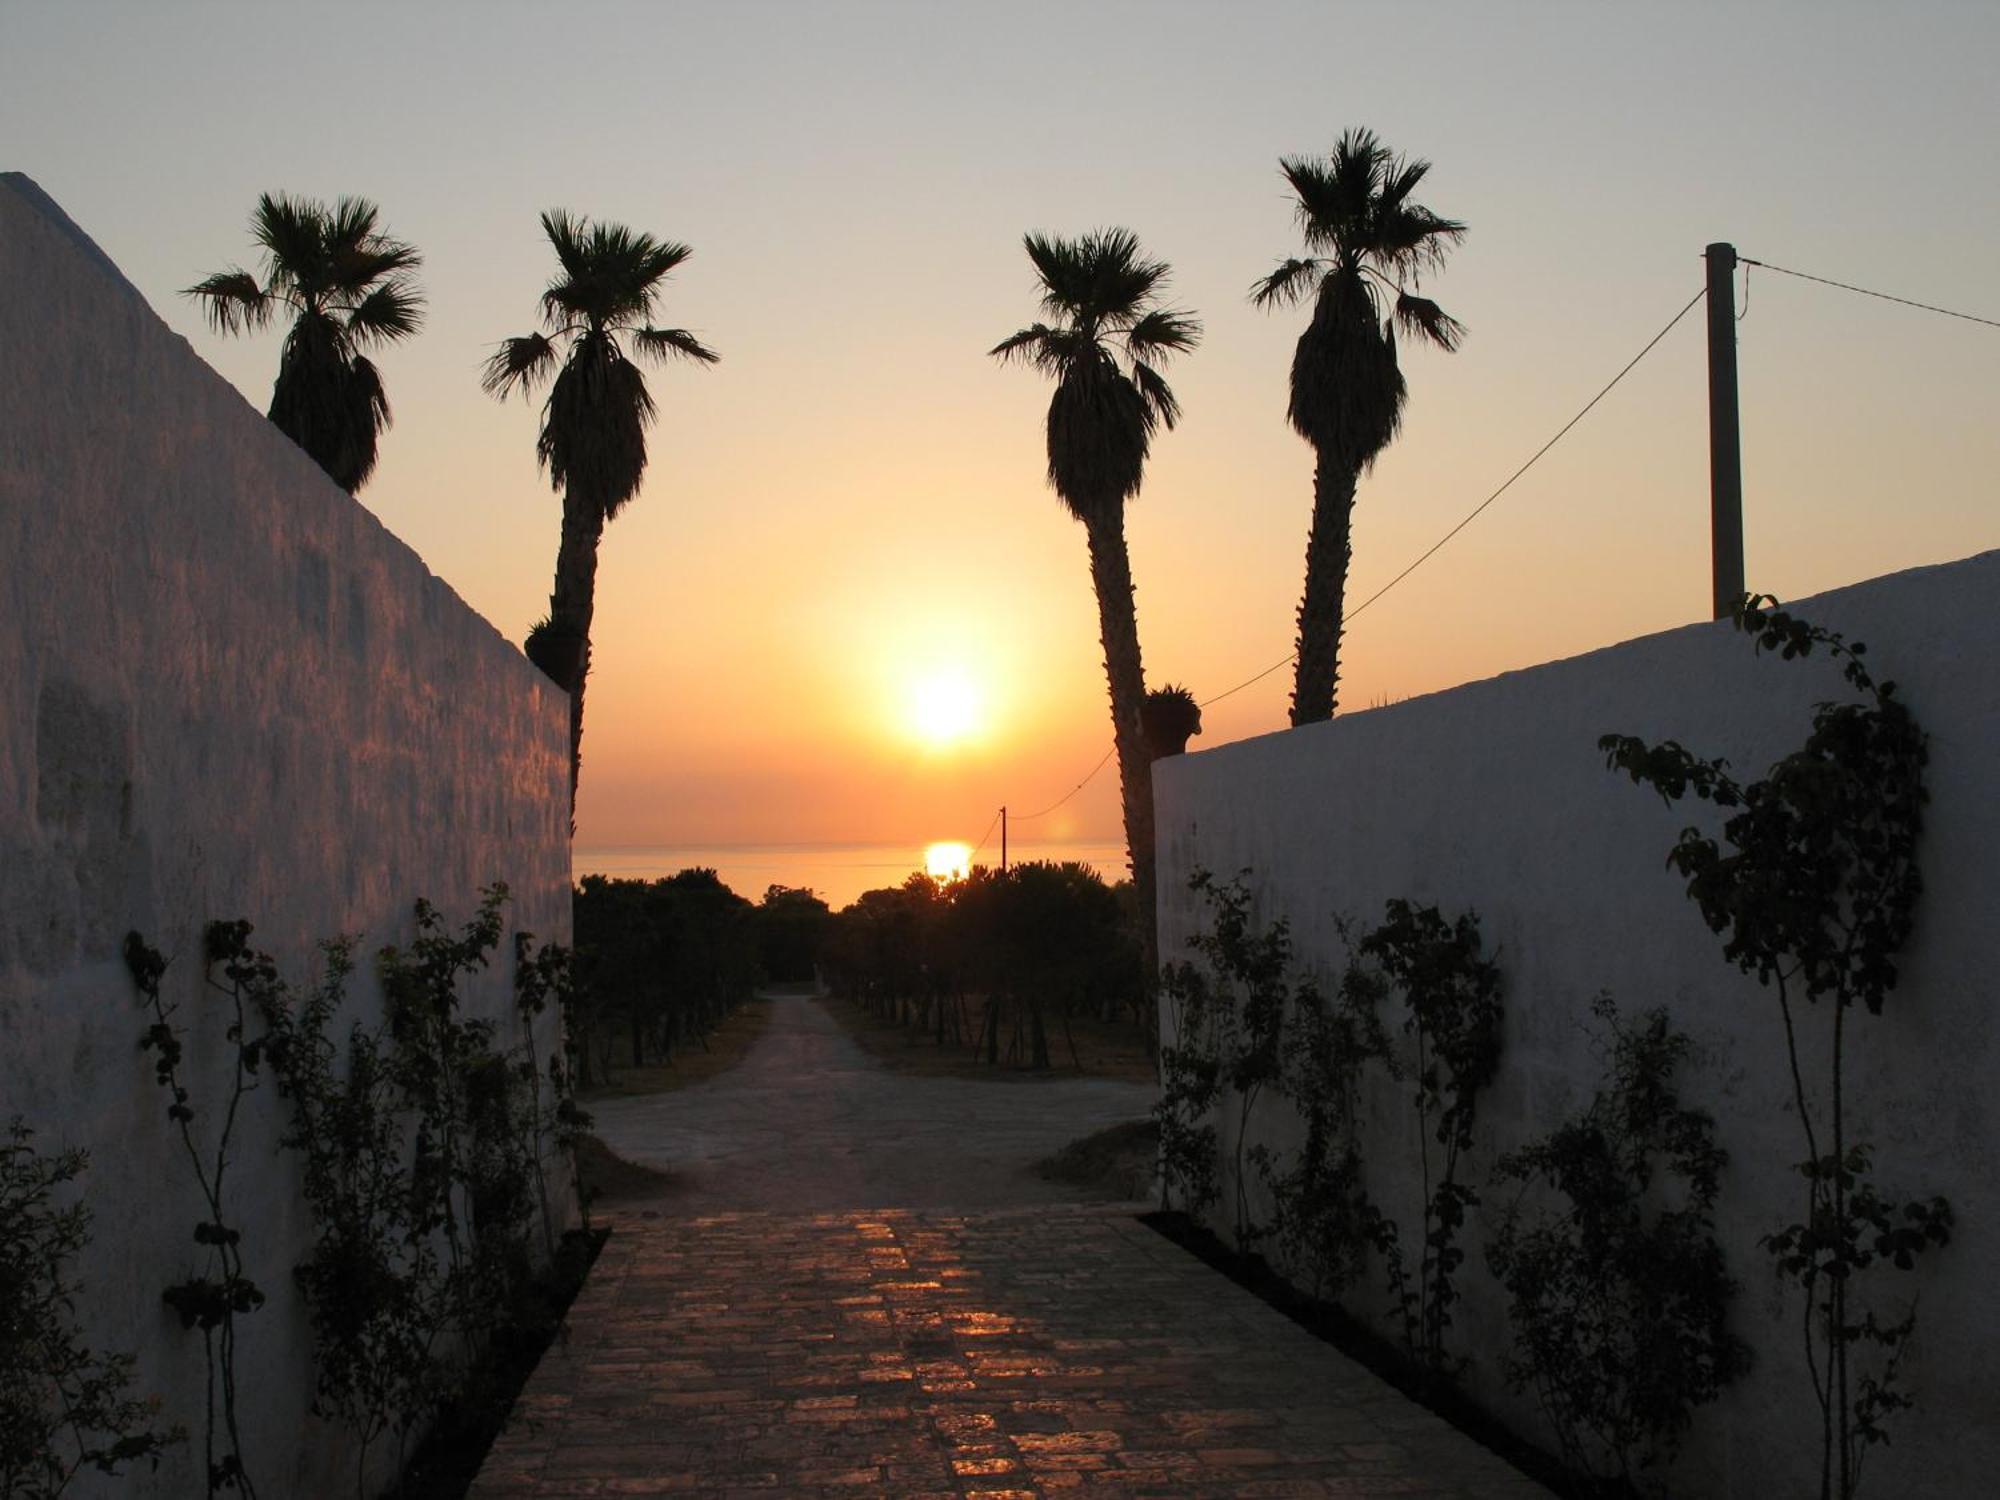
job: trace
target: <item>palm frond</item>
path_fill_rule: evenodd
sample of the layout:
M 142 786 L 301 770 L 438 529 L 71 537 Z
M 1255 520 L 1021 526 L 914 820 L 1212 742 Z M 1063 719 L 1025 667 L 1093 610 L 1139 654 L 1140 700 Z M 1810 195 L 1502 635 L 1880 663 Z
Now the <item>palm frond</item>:
M 251 274 L 238 267 L 226 272 L 218 273 L 183 291 L 182 295 L 198 301 L 210 326 L 220 334 L 233 334 L 266 326 L 271 318 L 272 301 Z
M 636 330 L 633 335 L 634 347 L 641 352 L 655 358 L 665 358 L 671 354 L 708 364 L 719 362 L 720 355 L 703 344 L 691 333 L 683 329 L 661 329 L 648 326 Z
M 1145 404 L 1149 432 L 1155 424 L 1161 424 L 1170 430 L 1174 428 L 1180 416 L 1180 408 L 1176 397 L 1161 375 L 1144 361 L 1134 360 L 1133 378 Z
M 541 298 L 546 326 L 555 330 L 580 321 L 596 328 L 618 328 L 651 319 L 661 281 L 692 254 L 690 246 L 677 242 L 660 240 L 615 223 L 597 222 L 558 209 L 542 214 L 543 227 L 557 253 L 562 273 L 550 281 Z
M 1032 362 L 1038 359 L 1038 348 L 1054 336 L 1055 331 L 1045 324 L 1038 322 L 1020 330 L 1003 340 L 988 351 L 988 355 L 1006 361 L 1018 358 Z
M 1400 209 L 1431 169 L 1432 164 L 1426 160 L 1399 157 L 1389 158 L 1385 163 L 1379 194 L 1379 201 L 1384 209 Z
M 261 194 L 252 217 L 252 239 L 266 252 L 267 290 L 280 293 L 319 285 L 326 264 L 324 212 L 311 202 L 282 192 Z
M 1261 308 L 1296 305 L 1312 291 L 1326 268 L 1326 262 L 1318 258 L 1292 258 L 1281 262 L 1273 272 L 1253 283 L 1249 295 L 1254 306 Z
M 1045 310 L 1055 316 L 1074 315 L 1089 303 L 1090 276 L 1080 253 L 1080 242 L 1029 232 L 1023 236 L 1024 247 L 1035 270 L 1043 291 L 1042 304 Z
M 1446 219 L 1419 205 L 1413 205 L 1380 215 L 1374 236 L 1375 258 L 1397 274 L 1419 279 L 1423 273 L 1441 269 L 1448 254 L 1465 236 L 1466 224 Z
M 654 240 L 650 235 L 640 235 L 633 250 L 639 273 L 651 284 L 659 281 L 691 257 L 693 249 L 684 243 Z
M 326 276 L 329 289 L 353 295 L 386 278 L 403 276 L 421 265 L 421 256 L 411 245 L 377 231 L 379 210 L 370 200 L 342 196 L 330 212 L 321 211 L 326 260 Z
M 544 210 L 539 217 L 544 232 L 554 250 L 565 275 L 573 279 L 584 276 L 588 269 L 584 239 L 588 221 L 563 209 Z
M 362 247 L 375 238 L 379 211 L 376 205 L 367 199 L 344 195 L 338 199 L 330 212 L 321 210 L 325 244 L 334 252 Z
M 409 282 L 397 277 L 376 286 L 354 306 L 348 315 L 347 330 L 357 343 L 365 344 L 371 340 L 390 342 L 412 335 L 421 328 L 423 319 L 423 298 Z
M 1125 339 L 1127 350 L 1135 361 L 1159 360 L 1171 354 L 1189 352 L 1199 343 L 1203 327 L 1194 315 L 1172 310 L 1154 309 L 1144 313 L 1126 330 Z
M 517 388 L 525 395 L 552 372 L 557 360 L 555 345 L 541 333 L 504 339 L 484 364 L 481 379 L 482 390 L 503 400 Z
M 1398 293 L 1393 320 L 1407 331 L 1420 336 L 1447 352 L 1455 352 L 1462 342 L 1466 331 L 1463 325 L 1451 317 L 1433 300 L 1406 293 Z

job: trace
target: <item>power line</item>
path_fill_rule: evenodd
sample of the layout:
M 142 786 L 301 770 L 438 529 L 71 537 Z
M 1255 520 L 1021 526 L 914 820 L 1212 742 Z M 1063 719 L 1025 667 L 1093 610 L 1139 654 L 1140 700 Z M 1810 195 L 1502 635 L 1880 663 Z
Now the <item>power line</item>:
M 1055 802 L 1040 811 L 1030 814 L 1013 816 L 1013 821 L 1019 822 L 1030 821 L 1041 818 L 1058 809 L 1079 792 L 1096 776 L 1111 759 L 1116 747 L 1114 742 L 1113 746 L 1087 774 L 1067 792 Z
M 1747 266 L 1753 266 L 1897 304 L 1991 327 L 2000 328 L 2000 321 L 1949 309 L 1790 269 L 1770 263 L 1739 256 L 1740 261 Z
M 967 858 L 966 863 L 968 868 L 976 861 L 978 854 L 983 850 L 999 822 L 1001 813 L 996 811 L 992 820 L 971 853 Z
M 1705 295 L 1705 288 L 1694 295 L 1641 350 L 1562 427 L 1500 485 L 1428 549 L 1363 602 L 1342 615 L 1343 628 L 1432 557 L 1497 500 L 1563 438 L 1645 358 Z M 1296 650 L 1278 662 L 1233 687 L 1202 702 L 1202 708 L 1223 700 L 1296 660 Z

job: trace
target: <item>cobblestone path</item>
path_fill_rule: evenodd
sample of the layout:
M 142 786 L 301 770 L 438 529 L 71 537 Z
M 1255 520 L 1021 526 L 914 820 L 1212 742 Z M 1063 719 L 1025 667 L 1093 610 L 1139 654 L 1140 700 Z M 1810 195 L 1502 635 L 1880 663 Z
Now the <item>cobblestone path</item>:
M 960 1213 L 915 1210 L 623 1216 L 569 1319 L 569 1338 L 546 1356 L 471 1493 L 478 1500 L 649 1495 L 885 1495 L 903 1497 L 1371 1496 L 1526 1497 L 1545 1491 L 1133 1219 L 1129 1210 L 1056 1205 Z

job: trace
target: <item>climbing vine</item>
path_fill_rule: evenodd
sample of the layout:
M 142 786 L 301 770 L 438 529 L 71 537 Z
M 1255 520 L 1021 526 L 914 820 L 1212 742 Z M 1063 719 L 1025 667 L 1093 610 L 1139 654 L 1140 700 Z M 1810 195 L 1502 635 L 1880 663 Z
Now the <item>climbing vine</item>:
M 553 1145 L 569 1167 L 584 1231 L 590 1230 L 589 1193 L 577 1165 L 576 1150 L 593 1125 L 592 1117 L 576 1102 L 578 1072 L 575 1033 L 570 1024 L 575 994 L 572 950 L 555 944 L 536 946 L 531 932 L 515 933 L 515 1006 L 523 1030 L 515 1072 L 527 1094 L 528 1155 L 535 1173 L 545 1248 L 553 1256 L 559 1236 L 555 1215 L 555 1199 L 546 1180 L 544 1144 Z M 552 1003 L 563 1020 L 560 1043 L 543 1064 L 536 1051 L 535 1028 Z
M 1953 1212 L 1944 1197 L 1901 1199 L 1874 1184 L 1871 1147 L 1853 1134 L 1845 1097 L 1849 1016 L 1857 1005 L 1878 1016 L 1898 981 L 1896 955 L 1907 937 L 1922 884 L 1916 856 L 1925 801 L 1926 738 L 1891 682 L 1876 680 L 1864 664 L 1865 646 L 1788 614 L 1766 595 L 1746 600 L 1735 621 L 1757 650 L 1793 660 L 1824 650 L 1857 698 L 1817 705 L 1806 741 L 1753 782 L 1736 781 L 1723 760 L 1699 757 L 1673 741 L 1651 746 L 1631 735 L 1606 735 L 1599 741 L 1609 766 L 1656 790 L 1669 805 L 1691 795 L 1727 812 L 1720 839 L 1691 826 L 1667 855 L 1730 961 L 1774 992 L 1786 1039 L 1792 1098 L 1807 1154 L 1796 1166 L 1804 1186 L 1804 1217 L 1763 1237 L 1778 1271 L 1801 1292 L 1805 1363 L 1822 1420 L 1820 1495 L 1848 1500 L 1858 1491 L 1866 1450 L 1888 1440 L 1887 1418 L 1912 1403 L 1897 1379 L 1916 1323 L 1913 1300 L 1899 1316 L 1883 1316 L 1864 1298 L 1865 1272 L 1912 1267 L 1918 1254 L 1949 1242 Z M 1825 1000 L 1826 1072 L 1808 1088 L 1800 1037 L 1805 1011 Z
M 401 1436 L 434 1401 L 440 1379 L 433 1354 L 443 1302 L 436 1249 L 418 1229 L 421 1204 L 403 1167 L 406 1136 L 391 1064 L 379 1033 L 357 1023 L 349 1029 L 344 1066 L 331 1032 L 354 967 L 350 941 L 324 943 L 320 983 L 296 1005 L 280 987 L 260 997 L 269 1032 L 268 1060 L 293 1114 L 281 1145 L 297 1153 L 316 1234 L 311 1249 L 293 1272 L 314 1330 L 315 1414 L 344 1422 L 358 1439 L 354 1470 L 358 1495 L 365 1492 L 369 1451 L 392 1426 Z
M 1294 988 L 1292 1021 L 1285 1032 L 1281 1089 L 1303 1122 L 1303 1138 L 1298 1150 L 1282 1160 L 1266 1150 L 1259 1160 L 1273 1205 L 1272 1233 L 1288 1263 L 1308 1273 L 1314 1298 L 1336 1299 L 1365 1275 L 1370 1250 L 1386 1256 L 1393 1248 L 1394 1230 L 1366 1191 L 1358 1114 L 1361 1084 L 1367 1065 L 1392 1066 L 1390 1040 L 1378 1016 L 1383 987 L 1375 976 L 1351 965 L 1331 998 L 1308 980 Z
M 1509 1296 L 1515 1352 L 1505 1363 L 1506 1380 L 1516 1389 L 1533 1391 L 1571 1471 L 1585 1478 L 1593 1494 L 1628 1495 L 1673 1457 L 1697 1407 L 1710 1402 L 1749 1365 L 1748 1349 L 1726 1327 L 1735 1287 L 1714 1234 L 1713 1211 L 1727 1154 L 1715 1143 L 1712 1118 L 1681 1103 L 1673 1083 L 1690 1045 L 1658 1008 L 1625 1026 L 1608 995 L 1592 1005 L 1611 1038 L 1608 1075 L 1587 1107 L 1546 1137 L 1500 1158 L 1495 1175 L 1521 1187 L 1485 1254 Z M 1532 1191 L 1540 1201 L 1532 1212 L 1523 1199 Z
M 1160 1046 L 1161 1093 L 1151 1110 L 1159 1132 L 1162 1209 L 1168 1208 L 1177 1199 L 1185 1211 L 1198 1219 L 1218 1198 L 1218 1134 L 1211 1116 L 1221 1097 L 1224 1052 L 1232 1043 L 1235 1027 L 1233 1008 L 1204 969 L 1185 960 L 1162 966 L 1161 989 L 1169 1010 L 1169 1033 Z
M 152 1019 L 141 1038 L 141 1049 L 153 1057 L 156 1082 L 169 1098 L 167 1113 L 194 1174 L 203 1205 L 192 1235 L 202 1254 L 202 1269 L 165 1288 L 162 1300 L 179 1315 L 184 1328 L 201 1331 L 206 1365 L 204 1443 L 206 1493 L 234 1490 L 253 1500 L 257 1491 L 246 1463 L 238 1414 L 238 1320 L 255 1312 L 267 1298 L 246 1271 L 241 1230 L 231 1222 L 225 1185 L 243 1101 L 256 1090 L 265 1039 L 248 1035 L 247 1025 L 251 996 L 278 982 L 269 961 L 242 949 L 247 923 L 210 923 L 204 934 L 204 985 L 229 1003 L 225 1037 L 231 1051 L 231 1080 L 205 1140 L 197 1130 L 197 1113 L 183 1075 L 184 1037 L 175 1020 L 180 1006 L 166 999 L 163 988 L 168 961 L 134 932 L 127 935 L 123 951 L 126 966 Z
M 1477 1098 L 1496 1073 L 1501 1051 L 1500 975 L 1496 964 L 1482 956 L 1477 918 L 1468 913 L 1448 922 L 1434 906 L 1419 906 L 1397 897 L 1386 903 L 1384 923 L 1363 936 L 1356 948 L 1360 958 L 1372 961 L 1388 991 L 1401 993 L 1405 1008 L 1402 1030 L 1413 1048 L 1409 1065 L 1397 1073 L 1414 1084 L 1413 1101 L 1419 1124 L 1419 1163 L 1423 1197 L 1423 1248 L 1413 1281 L 1397 1237 L 1389 1230 L 1381 1231 L 1381 1245 L 1408 1352 L 1435 1375 L 1449 1375 L 1456 1364 L 1445 1352 L 1445 1337 L 1459 1293 L 1454 1278 L 1466 1255 L 1458 1243 L 1468 1209 L 1480 1203 L 1477 1192 L 1460 1178 L 1463 1155 L 1473 1145 Z
M 345 1423 L 356 1435 L 355 1492 L 365 1498 L 371 1447 L 388 1432 L 402 1445 L 427 1418 L 474 1399 L 493 1339 L 507 1333 L 532 1277 L 537 1221 L 545 1251 L 557 1250 L 558 1227 L 544 1163 L 552 1149 L 570 1156 L 589 1119 L 576 1105 L 566 1056 L 538 1057 L 535 1021 L 571 994 L 568 950 L 515 935 L 514 1004 L 523 1036 L 508 1046 L 492 1021 L 463 1014 L 460 986 L 486 965 L 500 942 L 506 887 L 494 885 L 464 928 L 451 931 L 428 901 L 417 901 L 413 941 L 376 955 L 386 1015 L 378 1027 L 350 1024 L 342 1047 L 335 1030 L 355 968 L 353 939 L 323 942 L 321 973 L 310 990 L 295 996 L 244 921 L 211 922 L 204 936 L 212 986 L 231 998 L 236 1071 L 212 1154 L 198 1148 L 194 1099 L 181 1076 L 182 1041 L 160 983 L 167 964 L 135 934 L 127 942 L 127 962 L 155 1017 L 145 1036 L 207 1204 L 195 1236 L 212 1258 L 206 1273 L 167 1289 L 167 1301 L 204 1332 L 209 1358 L 209 1488 L 252 1491 L 237 1434 L 234 1320 L 264 1301 L 243 1270 L 241 1235 L 225 1216 L 222 1187 L 241 1101 L 266 1069 L 292 1112 L 280 1145 L 296 1154 L 315 1229 L 311 1250 L 293 1271 L 315 1335 L 314 1413 Z
M 75 1314 L 83 1288 L 71 1268 L 90 1240 L 91 1214 L 81 1201 L 64 1205 L 58 1200 L 87 1167 L 87 1154 L 77 1149 L 46 1156 L 33 1148 L 33 1131 L 17 1116 L 0 1139 L 0 1494 L 11 1500 L 56 1500 L 85 1469 L 113 1477 L 138 1460 L 152 1460 L 186 1434 L 155 1425 L 159 1402 L 129 1395 L 134 1363 L 132 1354 L 93 1351 L 85 1342 Z

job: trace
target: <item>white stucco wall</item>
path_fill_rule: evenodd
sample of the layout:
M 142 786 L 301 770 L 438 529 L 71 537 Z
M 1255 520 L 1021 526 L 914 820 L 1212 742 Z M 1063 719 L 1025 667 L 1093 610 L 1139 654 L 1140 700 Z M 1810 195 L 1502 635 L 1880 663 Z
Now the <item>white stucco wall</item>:
M 197 1108 L 222 1097 L 222 1010 L 199 986 L 201 928 L 209 918 L 244 916 L 295 983 L 310 980 L 316 940 L 358 933 L 365 963 L 352 991 L 356 1016 L 375 1014 L 367 955 L 410 936 L 409 905 L 425 895 L 459 924 L 493 880 L 512 887 L 509 926 L 568 941 L 567 716 L 559 694 L 495 630 L 174 336 L 96 248 L 24 177 L 0 183 L 0 810 L 0 1120 L 24 1114 L 44 1147 L 87 1146 L 98 1236 L 86 1264 L 91 1322 L 106 1343 L 140 1352 L 140 1384 L 197 1436 L 158 1470 L 91 1491 L 126 1496 L 197 1495 L 203 1356 L 159 1301 L 161 1287 L 194 1269 L 198 1198 L 137 1039 L 143 1018 L 118 950 L 135 927 L 174 959 L 168 980 L 187 1026 Z M 272 1302 L 241 1325 L 246 1456 L 267 1498 L 353 1493 L 343 1436 L 308 1418 L 311 1343 L 290 1277 L 311 1226 L 275 1140 L 284 1107 L 268 1083 L 242 1123 L 228 1191 L 254 1276 Z M 478 1012 L 510 1019 L 511 943 L 473 996 Z
M 1729 625 L 1702 624 L 1390 706 L 1157 764 L 1161 953 L 1175 956 L 1205 920 L 1186 883 L 1196 866 L 1225 875 L 1250 866 L 1263 918 L 1289 917 L 1304 961 L 1331 974 L 1343 963 L 1336 914 L 1374 926 L 1391 896 L 1475 911 L 1506 978 L 1506 1051 L 1496 1086 L 1483 1098 L 1468 1180 L 1483 1187 L 1497 1155 L 1544 1134 L 1589 1097 L 1601 1074 L 1588 1003 L 1608 988 L 1628 1017 L 1662 1003 L 1702 1051 L 1682 1094 L 1713 1113 L 1730 1160 L 1718 1228 L 1741 1292 L 1735 1322 L 1759 1354 L 1755 1371 L 1697 1418 L 1674 1493 L 1793 1496 L 1816 1491 L 1818 1415 L 1803 1372 L 1793 1295 L 1780 1295 L 1757 1237 L 1801 1216 L 1804 1193 L 1790 1166 L 1802 1157 L 1774 996 L 1731 968 L 1663 858 L 1682 827 L 1714 816 L 1696 803 L 1674 807 L 1605 768 L 1596 741 L 1607 731 L 1675 739 L 1751 778 L 1804 739 L 1813 703 L 1847 695 L 1833 664 L 1759 657 Z M 1915 1274 L 1888 1272 L 1882 1283 L 1897 1300 L 1920 1292 L 1919 1338 L 1906 1370 L 1919 1407 L 1891 1420 L 1893 1446 L 1870 1453 L 1865 1491 L 1879 1495 L 1987 1495 L 2000 1466 L 2000 1389 L 1990 1375 L 2000 1336 L 2000 1118 L 1993 990 L 2000 926 L 2000 552 L 1883 578 L 1789 605 L 1801 615 L 1868 643 L 1873 672 L 1897 682 L 1931 740 L 1930 807 L 1920 856 L 1926 887 L 1896 993 L 1882 1017 L 1856 1016 L 1849 1046 L 1852 1135 L 1874 1140 L 1878 1183 L 1909 1195 L 1945 1193 L 1959 1216 L 1955 1241 Z M 1504 1298 L 1482 1264 L 1488 1224 L 1474 1217 L 1454 1343 L 1473 1359 L 1467 1380 L 1480 1398 L 1535 1432 L 1533 1410 L 1503 1390 Z M 1370 1101 L 1373 1186 L 1411 1243 L 1421 1235 L 1412 1120 L 1403 1089 L 1381 1088 Z M 1350 1300 L 1386 1330 L 1386 1300 L 1370 1285 Z M 1263 1133 L 1289 1141 L 1282 1107 L 1264 1108 Z

